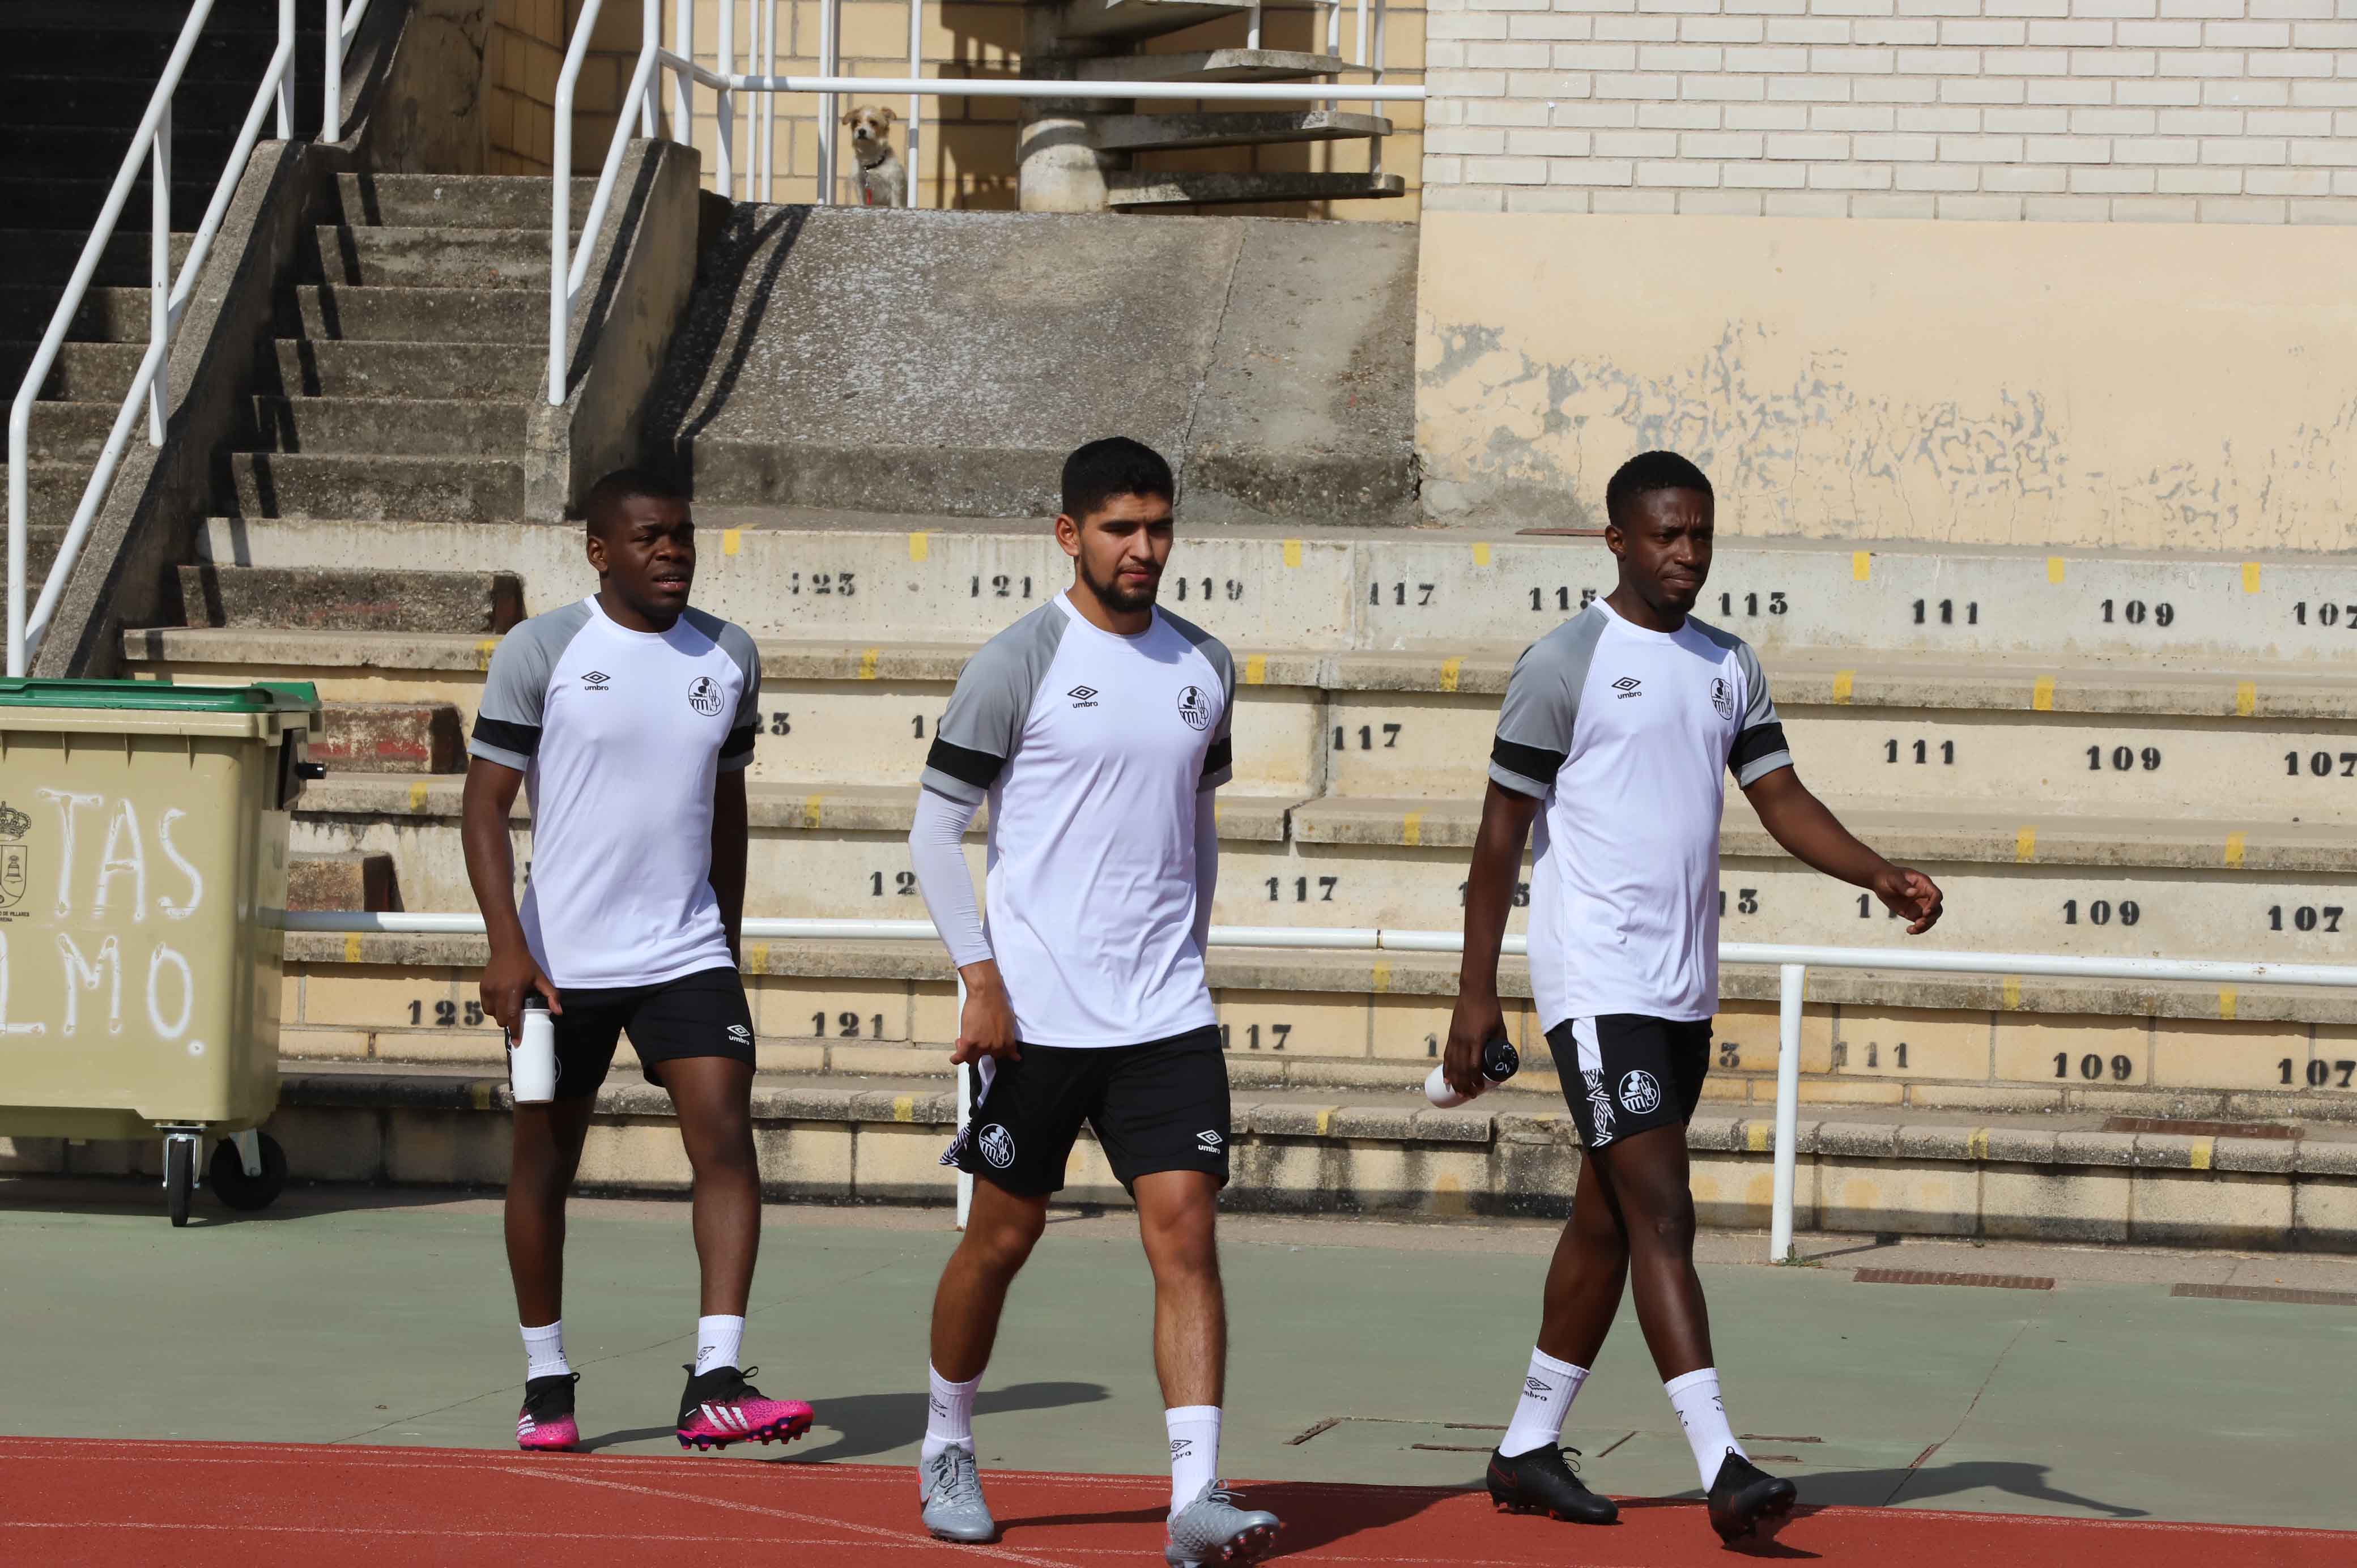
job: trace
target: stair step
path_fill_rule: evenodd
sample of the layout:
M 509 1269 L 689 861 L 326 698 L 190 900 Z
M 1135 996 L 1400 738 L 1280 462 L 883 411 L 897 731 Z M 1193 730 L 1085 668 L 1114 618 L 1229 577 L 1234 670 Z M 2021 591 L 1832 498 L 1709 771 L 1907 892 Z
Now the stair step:
M 339 192 L 345 223 L 355 226 L 537 230 L 544 253 L 551 214 L 551 180 L 542 176 L 363 175 L 349 173 L 339 176 Z M 576 231 L 593 198 L 597 181 L 585 176 L 571 181 L 570 209 Z
M 145 342 L 150 328 L 151 293 L 145 287 L 91 285 L 69 325 L 69 338 L 102 342 Z M 16 284 L 0 285 L 0 360 L 22 343 L 26 358 L 17 359 L 18 371 L 28 360 L 31 346 L 44 334 L 63 295 L 62 284 L 55 286 Z
M 299 398 L 257 397 L 253 400 L 256 433 L 264 448 L 284 452 L 328 452 L 466 456 L 522 449 L 525 442 L 530 404 L 523 401 L 309 397 Z
M 48 461 L 37 457 L 26 465 L 28 506 L 27 520 L 30 527 L 60 527 L 69 524 L 91 477 L 91 467 L 86 463 Z M 6 485 L 10 473 L 10 466 L 0 462 L 0 489 Z
M 528 397 L 545 385 L 546 347 L 528 342 L 328 340 L 283 338 L 273 345 L 278 392 L 288 397 L 507 400 Z M 545 300 L 534 300 L 544 313 Z
M 183 606 L 192 625 L 409 633 L 502 634 L 523 618 L 522 580 L 505 572 L 264 567 L 197 564 L 179 567 Z
M 1240 113 L 1145 113 L 1106 116 L 1098 123 L 1099 146 L 1107 152 L 1206 148 L 1233 145 L 1313 142 L 1390 135 L 1392 122 L 1380 116 L 1320 108 L 1308 110 Z
M 0 230 L 0 274 L 23 282 L 53 281 L 56 286 L 52 298 L 59 298 L 91 235 L 89 230 Z M 105 244 L 92 283 L 121 287 L 135 287 L 147 284 L 151 278 L 150 233 L 143 227 L 135 229 L 122 225 Z M 175 274 L 187 255 L 194 235 L 178 231 L 168 237 L 169 263 Z
M 5 103 L 0 103 L 0 113 L 9 124 L 78 126 L 118 130 L 125 135 L 138 125 L 155 89 L 157 76 L 75 74 L 59 71 L 38 75 L 12 74 Z M 259 85 L 260 74 L 243 82 L 230 79 L 184 81 L 175 93 L 173 113 L 177 127 L 213 129 L 240 126 Z M 306 56 L 299 63 L 310 67 L 307 84 L 315 89 L 321 61 Z M 275 124 L 265 123 L 264 134 L 272 134 Z
M 248 518 L 289 517 L 477 522 L 517 519 L 523 508 L 523 465 L 520 459 L 434 457 L 315 454 L 243 453 L 231 455 L 231 467 L 241 514 Z
M 1405 177 L 1387 173 L 1242 173 L 1199 171 L 1113 171 L 1106 176 L 1110 205 L 1116 208 L 1287 202 L 1295 201 L 1397 198 L 1405 194 Z
M 173 48 L 186 10 L 164 5 L 151 7 L 147 15 L 167 24 L 161 27 L 135 18 L 84 17 L 77 13 L 74 26 L 57 26 L 36 20 L 0 26 L 0 57 L 19 70 L 48 76 L 68 75 L 92 63 L 93 51 L 102 50 L 107 75 L 146 82 L 139 96 L 143 107 Z M 190 54 L 182 82 L 243 81 L 249 99 L 276 48 L 275 18 L 215 13 Z M 320 27 L 297 26 L 296 60 L 323 60 L 324 42 Z M 321 14 L 317 5 L 302 6 L 300 18 L 307 23 Z
M 1049 29 L 1060 39 L 1125 39 L 1147 38 L 1178 31 L 1210 20 L 1237 15 L 1250 9 L 1244 5 L 1214 3 L 1211 0 L 1065 0 L 1056 10 Z
M 113 178 L 130 148 L 132 124 L 118 129 L 52 124 L 0 124 L 0 161 L 20 172 L 38 171 L 52 177 Z M 224 125 L 221 129 L 177 127 L 173 137 L 172 155 L 175 177 L 216 181 L 234 146 L 236 127 Z
M 285 907 L 290 910 L 390 911 L 399 908 L 393 856 L 383 853 L 350 852 L 322 854 L 296 854 L 290 857 Z M 316 737 L 308 746 L 311 760 L 321 760 L 321 748 Z
M 44 400 L 120 403 L 145 352 L 145 342 L 78 342 L 70 340 L 61 344 L 48 378 L 39 394 Z M 0 343 L 0 385 L 12 399 L 30 363 L 38 344 L 26 341 Z
M 465 344 L 470 350 L 485 344 L 544 344 L 548 329 L 547 301 L 541 292 L 518 289 L 485 289 L 307 285 L 282 296 L 276 330 L 282 338 L 301 337 L 316 340 Z
M 44 460 L 94 463 L 120 410 L 120 402 L 69 402 L 43 400 L 33 403 L 29 426 L 29 450 Z
M 447 774 L 465 771 L 466 738 L 459 712 L 453 704 L 429 702 L 330 702 L 324 703 L 322 727 L 311 736 L 307 746 L 310 759 L 323 763 L 331 773 Z
M 112 185 L 112 177 L 64 177 L 38 174 L 0 177 L 0 213 L 41 214 L 45 222 L 84 222 L 94 227 Z M 199 220 L 217 187 L 215 180 L 177 172 L 172 189 L 174 222 L 192 224 Z M 132 231 L 145 239 L 149 215 L 150 179 L 144 171 L 134 183 L 118 223 L 118 235 Z M 88 226 L 78 231 L 87 236 Z
M 28 592 L 37 598 L 61 546 L 66 531 L 64 526 L 58 524 L 27 525 L 27 572 Z
M 1072 62 L 1076 80 L 1082 81 L 1272 81 L 1340 75 L 1347 62 L 1335 56 L 1284 50 L 1222 48 L 1210 50 L 1092 58 Z
M 482 288 L 546 289 L 549 276 L 549 236 L 546 229 L 492 229 L 346 226 L 320 226 L 317 231 L 318 264 L 324 281 L 361 285 L 396 285 Z

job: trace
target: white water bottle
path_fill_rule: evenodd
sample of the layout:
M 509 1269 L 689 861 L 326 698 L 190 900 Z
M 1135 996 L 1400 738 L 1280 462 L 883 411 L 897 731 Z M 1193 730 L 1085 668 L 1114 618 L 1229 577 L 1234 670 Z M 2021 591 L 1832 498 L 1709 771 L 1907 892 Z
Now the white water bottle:
M 1483 1047 L 1481 1068 L 1486 1089 L 1506 1081 L 1519 1070 L 1519 1053 L 1508 1039 L 1501 1036 L 1489 1040 Z M 1444 1075 L 1444 1065 L 1437 1065 L 1427 1076 L 1424 1090 L 1429 1101 L 1437 1108 L 1452 1108 L 1468 1103 L 1472 1097 L 1459 1093 L 1448 1084 Z
M 556 1063 L 554 1044 L 554 1025 L 545 998 L 536 991 L 528 993 L 522 1001 L 518 1035 L 509 1041 L 511 1099 L 518 1104 L 545 1103 L 554 1100 L 556 1082 Z

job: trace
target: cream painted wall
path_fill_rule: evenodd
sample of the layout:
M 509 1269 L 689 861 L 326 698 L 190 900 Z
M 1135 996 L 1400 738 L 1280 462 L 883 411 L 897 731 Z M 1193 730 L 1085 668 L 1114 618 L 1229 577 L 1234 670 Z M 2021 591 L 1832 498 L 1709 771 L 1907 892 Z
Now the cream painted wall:
M 1640 449 L 1670 446 L 1703 464 L 1717 489 L 1721 531 L 1742 535 L 2239 551 L 2346 549 L 2357 542 L 2357 232 L 2340 228 L 1954 223 L 1932 221 L 1427 212 L 1420 265 L 1417 438 L 1430 510 L 1557 524 L 1600 520 L 1602 488 L 1615 466 Z

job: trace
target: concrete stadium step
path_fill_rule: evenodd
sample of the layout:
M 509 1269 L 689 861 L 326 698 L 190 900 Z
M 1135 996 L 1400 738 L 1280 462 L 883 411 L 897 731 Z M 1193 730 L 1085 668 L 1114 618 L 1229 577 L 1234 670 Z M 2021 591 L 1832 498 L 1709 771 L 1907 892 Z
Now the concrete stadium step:
M 59 297 L 90 237 L 90 230 L 36 229 L 0 229 L 0 271 L 18 281 L 55 280 Z M 146 284 L 151 274 L 151 236 L 143 226 L 135 231 L 127 226 L 120 227 L 105 246 L 92 282 L 111 286 L 132 287 Z M 193 235 L 176 231 L 169 242 L 170 264 L 176 271 L 188 253 Z
M 337 855 L 298 855 L 290 857 L 286 907 L 291 911 L 387 911 L 398 907 L 390 857 L 380 854 L 340 854 Z
M 322 225 L 315 231 L 319 277 L 327 283 L 370 286 L 381 285 L 547 290 L 549 272 L 549 236 L 546 228 L 447 228 Z
M 61 546 L 66 530 L 61 524 L 27 525 L 27 572 L 28 592 L 38 598 L 40 584 L 44 583 Z
M 551 216 L 551 184 L 546 177 L 355 174 L 339 174 L 336 189 L 345 224 L 402 228 L 538 230 L 544 255 Z M 595 193 L 595 177 L 576 177 L 569 190 L 571 226 L 576 233 Z
M 2114 553 L 2061 557 L 1990 547 L 1838 546 L 1722 539 L 1700 615 L 1760 648 L 1772 679 L 1786 650 L 1950 661 L 2046 660 L 2078 669 L 2231 671 L 2271 664 L 2337 671 L 2357 652 L 2357 593 L 2345 568 L 2323 557 L 2245 558 Z M 1610 584 L 1610 557 L 1595 540 L 1541 540 L 1463 530 L 1280 531 L 1247 526 L 1183 532 L 1162 601 L 1237 647 L 1430 652 L 1437 664 L 1495 645 L 1521 646 L 1552 629 Z M 705 532 L 735 541 L 705 566 L 698 601 L 764 637 L 889 641 L 921 625 L 929 638 L 983 640 L 1070 582 L 1071 570 L 1045 523 L 713 505 L 698 509 Z M 499 564 L 522 573 L 532 604 L 570 598 L 581 584 L 577 544 L 568 532 L 522 525 L 500 534 L 436 539 L 436 550 L 498 552 Z M 414 558 L 418 535 L 392 529 L 286 532 L 267 536 L 285 564 L 395 564 Z M 476 352 L 513 391 L 479 394 L 525 396 L 545 368 L 522 345 Z M 424 359 L 402 395 L 478 395 L 474 388 L 433 392 Z M 303 384 L 303 392 L 352 395 L 335 387 Z
M 547 328 L 546 297 L 523 290 L 306 285 L 282 296 L 274 329 L 281 338 L 455 344 L 478 351 L 485 344 L 542 344 L 544 349 Z
M 145 343 L 151 327 L 148 288 L 91 286 L 69 323 L 69 338 L 112 343 Z M 46 330 L 63 295 L 60 289 L 18 284 L 0 285 L 0 376 L 20 377 L 33 349 Z
M 240 453 L 230 456 L 231 470 L 240 513 L 246 518 L 300 517 L 477 522 L 516 518 L 523 509 L 523 466 L 521 457 L 437 457 L 293 453 Z
M 1105 151 L 1182 150 L 1247 145 L 1300 143 L 1390 135 L 1393 123 L 1378 115 L 1322 109 L 1244 113 L 1140 113 L 1104 116 L 1097 124 L 1098 145 Z
M 95 130 L 82 126 L 46 124 L 0 124 L 0 156 L 22 174 L 37 171 L 51 178 L 113 180 L 130 150 L 131 128 Z M 201 183 L 209 189 L 221 177 L 236 141 L 236 129 L 225 124 L 217 128 L 177 128 L 173 139 L 173 172 L 175 179 Z M 145 227 L 149 215 L 145 208 L 126 208 L 120 228 Z M 175 212 L 176 219 L 194 226 L 202 208 Z M 83 216 L 80 213 L 42 214 L 45 223 Z M 98 210 L 93 207 L 87 217 L 94 220 Z
M 260 448 L 283 452 L 472 456 L 523 450 L 531 404 L 524 401 L 394 399 L 381 396 L 362 398 L 254 398 L 254 424 Z
M 85 236 L 102 213 L 113 177 L 64 177 L 44 174 L 0 177 L 0 213 L 39 214 L 44 223 L 82 223 Z M 173 217 L 176 225 L 199 222 L 215 190 L 216 180 L 177 167 L 172 184 Z M 149 220 L 151 181 L 144 171 L 132 184 L 119 223 L 119 231 L 145 233 Z
M 446 402 L 452 400 L 514 401 L 528 398 L 535 387 L 544 387 L 546 347 L 527 342 L 336 340 L 304 338 L 276 339 L 263 367 L 264 384 L 274 369 L 278 395 L 289 397 Z M 520 297 L 533 299 L 544 317 L 546 298 L 519 293 Z
M 2357 1244 L 2349 1176 L 2357 1173 L 2357 1141 L 2331 1129 L 2292 1139 L 2107 1129 L 2100 1119 L 1964 1118 L 1858 1112 L 1810 1118 L 1796 1130 L 1795 1221 L 1802 1229 L 2255 1249 L 2343 1250 Z M 1385 1096 L 1245 1091 L 1234 1097 L 1232 1180 L 1221 1199 L 1226 1207 L 1303 1212 L 1560 1215 L 1567 1210 L 1577 1161 L 1565 1115 L 1475 1107 L 1443 1112 Z M 505 1179 L 509 1125 L 503 1081 L 470 1069 L 359 1063 L 290 1069 L 272 1127 L 298 1178 L 383 1183 L 497 1184 Z M 877 1079 L 855 1085 L 787 1076 L 758 1077 L 752 1101 L 765 1193 L 774 1197 L 948 1205 L 955 1179 L 937 1158 L 954 1130 L 954 1096 L 934 1080 Z M 590 1190 L 682 1193 L 691 1177 L 664 1092 L 616 1072 L 602 1090 L 578 1178 Z M 1686 1130 L 1698 1219 L 1706 1226 L 1765 1226 L 1774 1133 L 1766 1117 L 1704 1114 Z M 1075 1147 L 1066 1201 L 1125 1202 L 1095 1143 Z
M 29 74 L 65 76 L 90 63 L 94 50 L 102 49 L 108 76 L 145 81 L 138 95 L 143 107 L 170 54 L 186 12 L 164 6 L 160 14 L 167 25 L 156 25 L 157 8 L 150 5 L 146 16 L 76 16 L 74 26 L 61 26 L 46 17 L 19 15 L 0 20 L 0 57 Z M 184 82 L 243 82 L 249 102 L 276 46 L 275 22 L 217 13 L 209 22 L 190 55 Z M 308 8 L 296 26 L 296 62 L 323 58 L 323 37 L 317 26 L 305 27 L 317 8 Z
M 324 708 L 324 727 L 308 741 L 308 758 L 336 773 L 446 774 L 462 772 L 465 767 L 465 731 L 456 708 L 447 703 L 382 702 L 328 702 Z M 388 886 L 397 886 L 396 870 L 390 856 L 383 856 L 382 876 Z M 390 908 L 393 905 L 314 905 L 317 908 Z
M 1385 173 L 1252 172 L 1130 170 L 1107 172 L 1105 177 L 1109 204 L 1115 209 L 1396 198 L 1406 194 L 1404 176 Z
M 1251 7 L 1212 0 L 1061 0 L 1045 24 L 1059 39 L 1115 40 L 1148 38 L 1182 30 L 1207 21 L 1242 14 Z
M 398 573 L 199 565 L 179 567 L 182 598 L 192 625 L 210 627 L 260 627 L 389 634 L 470 630 L 479 635 L 501 634 L 523 618 L 520 583 L 511 574 L 424 570 Z
M 63 341 L 40 395 L 47 400 L 112 403 L 118 406 L 146 351 L 146 325 L 144 316 L 136 330 L 140 341 Z M 14 389 L 30 367 L 38 341 L 0 342 L 0 381 Z M 144 312 L 147 294 L 136 290 Z M 54 309 L 58 295 L 49 301 Z
M 26 464 L 28 526 L 62 528 L 69 524 L 92 474 L 89 464 L 68 461 L 45 461 L 38 458 Z M 0 486 L 5 486 L 10 473 L 9 465 L 0 464 Z
M 7 102 L 0 106 L 0 118 L 9 124 L 70 125 L 119 130 L 125 138 L 136 127 L 156 86 L 157 76 L 61 74 L 11 74 Z M 231 125 L 241 123 L 258 87 L 259 72 L 251 82 L 224 79 L 184 79 L 173 98 L 176 123 Z M 317 62 L 311 60 L 309 76 L 316 86 Z
M 30 450 L 47 460 L 93 463 L 120 410 L 120 398 L 104 402 L 41 400 L 32 405 L 28 429 Z M 136 428 L 145 431 L 144 422 Z
M 1337 76 L 1350 68 L 1340 57 L 1297 51 L 1239 48 L 1221 48 L 1207 50 L 1093 57 L 1071 61 L 1075 79 L 1083 82 L 1200 81 L 1274 81 Z
M 1801 1035 L 1801 1095 L 1809 1106 L 1884 1105 L 1918 1111 L 2357 1123 L 2357 998 L 2344 992 L 2272 987 L 2244 992 L 2236 1018 L 2221 1019 L 2218 991 L 2201 986 L 1812 970 Z M 1454 955 L 1220 948 L 1207 967 L 1234 1081 L 1252 1086 L 1416 1093 L 1445 1037 L 1457 984 Z M 957 1030 L 955 975 L 937 944 L 928 942 L 748 942 L 745 964 L 762 1070 L 946 1076 L 946 1051 Z M 488 950 L 481 937 L 295 934 L 287 940 L 282 1050 L 306 1059 L 454 1062 L 498 1071 L 505 1055 L 497 1033 L 467 1015 Z M 1772 1107 L 1780 1048 L 1775 973 L 1733 965 L 1726 970 L 1706 1099 L 1717 1107 Z M 1530 1002 L 1526 964 L 1508 959 L 1500 976 L 1509 1026 L 1524 1056 L 1523 1072 L 1481 1107 L 1561 1109 L 1559 1078 Z

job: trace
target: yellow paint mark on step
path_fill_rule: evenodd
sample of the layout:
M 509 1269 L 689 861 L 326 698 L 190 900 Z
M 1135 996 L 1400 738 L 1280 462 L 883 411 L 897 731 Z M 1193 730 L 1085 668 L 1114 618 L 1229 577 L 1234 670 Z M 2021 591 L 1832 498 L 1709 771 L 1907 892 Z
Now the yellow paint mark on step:
M 420 780 L 412 783 L 408 791 L 408 806 L 411 812 L 421 813 L 425 811 L 430 789 L 425 781 Z
M 741 546 L 741 529 L 724 529 L 722 535 L 723 555 L 732 557 L 739 553 Z
M 1968 1158 L 1984 1161 L 1988 1158 L 1989 1142 L 1989 1133 L 1987 1129 L 1975 1129 L 1968 1135 L 1967 1144 Z
M 2029 863 L 2035 859 L 2037 838 L 2037 830 L 2034 825 L 2026 825 L 2017 832 L 2016 855 L 2018 863 Z
M 1421 812 L 1409 812 L 1405 815 L 1402 823 L 1402 843 L 1410 846 L 1419 846 L 1421 842 Z
M 1450 658 L 1443 661 L 1440 671 L 1440 689 L 1447 693 L 1458 692 L 1462 662 L 1462 658 Z
M 1491 564 L 1491 551 L 1490 543 L 1486 542 L 1477 542 L 1472 544 L 1472 554 L 1473 564 L 1478 567 L 1489 567 Z
M 1333 1120 L 1340 1107 L 1327 1107 L 1318 1111 L 1315 1125 L 1317 1135 L 1322 1137 L 1330 1135 L 1330 1131 Z
M 2021 982 L 2019 976 L 2007 975 L 2002 980 L 2002 1005 L 2006 1011 L 2018 1010 L 2021 1003 Z
M 2035 711 L 2052 712 L 2056 682 L 2053 676 L 2040 676 L 2034 681 L 2032 704 Z
M 1837 704 L 1847 704 L 1852 701 L 1854 693 L 1856 671 L 1846 669 L 1836 671 L 1833 679 L 1832 689 L 1832 701 Z
M 494 1109 L 499 1085 L 496 1080 L 480 1079 L 470 1082 L 468 1086 L 469 1097 L 474 1110 L 486 1112 Z
M 2058 555 L 2047 557 L 2047 572 L 2049 584 L 2059 585 L 2065 581 L 2066 570 L 2064 558 Z
M 1301 564 L 1303 550 L 1302 541 L 1296 539 L 1288 539 L 1284 542 L 1283 550 L 1283 562 L 1286 568 L 1297 568 Z
M 2236 693 L 2236 710 L 2238 716 L 2249 717 L 2255 714 L 2257 703 L 2257 692 L 2255 682 L 2238 682 Z
M 357 963 L 361 961 L 361 939 L 359 933 L 350 933 L 346 936 L 344 946 L 344 961 L 348 963 Z
M 1746 1124 L 1747 1146 L 1749 1153 L 1766 1153 L 1770 1151 L 1771 1143 L 1770 1136 L 1772 1129 L 1769 1123 L 1762 1122 L 1752 1122 Z
M 911 532 L 909 536 L 909 555 L 911 563 L 923 564 L 930 558 L 930 534 L 924 532 Z
M 877 678 L 881 651 L 880 648 L 867 648 L 861 651 L 857 670 L 857 680 L 871 681 Z
M 2228 834 L 2223 846 L 2222 864 L 2229 867 L 2241 867 L 2244 863 L 2246 845 L 2246 833 L 2237 831 Z
M 2246 594 L 2257 594 L 2261 589 L 2261 564 L 2257 562 L 2244 562 L 2241 569 L 2243 591 Z
M 805 831 L 815 831 L 821 826 L 824 796 L 813 793 L 806 797 L 803 803 L 803 815 L 802 825 Z
M 2224 986 L 2219 989 L 2219 1015 L 2222 1020 L 2233 1020 L 2237 1017 L 2238 999 L 2237 987 Z
M 1260 685 L 1266 682 L 1266 656 L 1259 654 L 1247 655 L 1244 669 L 1244 682 L 1250 685 Z
M 2212 1168 L 2214 1142 L 2212 1138 L 2202 1137 L 2194 1140 L 2189 1151 L 2189 1167 L 2197 1170 L 2208 1170 Z
M 892 1118 L 895 1122 L 909 1123 L 914 1122 L 914 1094 L 905 1094 L 895 1097 L 892 1102 Z
M 500 639 L 495 638 L 479 639 L 476 645 L 475 654 L 479 669 L 488 671 L 492 658 L 500 644 Z
M 770 948 L 767 942 L 749 944 L 745 950 L 747 965 L 749 972 L 756 973 L 767 973 L 767 964 Z
M 1375 993 L 1388 993 L 1391 987 L 1392 974 L 1392 965 L 1389 960 L 1378 960 L 1372 965 L 1370 980 L 1371 990 Z
M 1870 580 L 1872 556 L 1870 552 L 1861 550 L 1853 553 L 1853 580 L 1858 582 L 1866 582 Z

